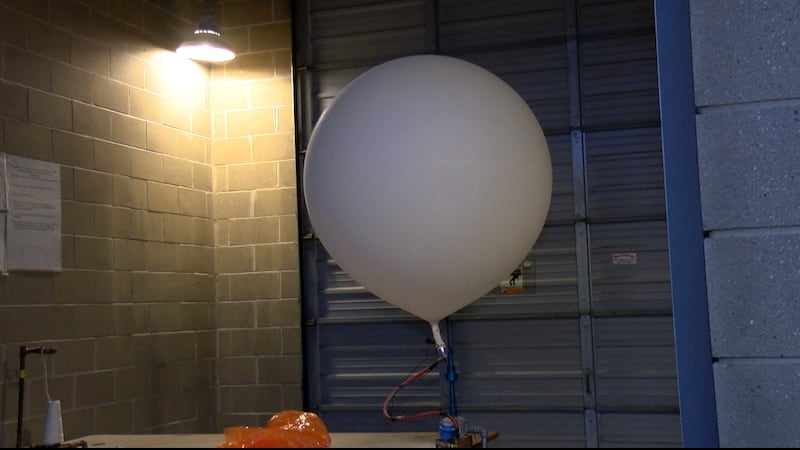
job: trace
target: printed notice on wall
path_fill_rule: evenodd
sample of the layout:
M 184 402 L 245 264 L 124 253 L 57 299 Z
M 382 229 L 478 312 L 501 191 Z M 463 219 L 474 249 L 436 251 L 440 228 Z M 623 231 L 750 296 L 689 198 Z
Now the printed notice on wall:
M 58 164 L 10 155 L 6 155 L 6 184 L 8 204 L 6 231 L 7 270 L 17 270 L 61 271 L 61 216 L 60 169 Z

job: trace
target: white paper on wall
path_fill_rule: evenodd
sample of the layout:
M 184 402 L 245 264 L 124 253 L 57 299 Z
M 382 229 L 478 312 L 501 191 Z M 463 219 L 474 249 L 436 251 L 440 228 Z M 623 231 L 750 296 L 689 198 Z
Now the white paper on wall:
M 6 236 L 7 266 L 8 270 L 28 270 L 61 271 L 61 203 L 60 166 L 56 163 L 42 161 L 11 155 L 6 155 L 6 166 L 8 209 Z

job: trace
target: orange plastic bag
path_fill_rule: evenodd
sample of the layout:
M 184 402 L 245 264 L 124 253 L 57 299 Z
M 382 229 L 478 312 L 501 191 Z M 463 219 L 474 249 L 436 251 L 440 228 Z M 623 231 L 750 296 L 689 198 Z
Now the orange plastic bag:
M 320 418 L 315 413 L 292 410 L 287 410 L 274 415 L 270 418 L 265 427 L 229 427 L 225 429 L 225 443 L 217 445 L 217 448 L 328 448 L 331 444 L 331 439 L 326 427 Z

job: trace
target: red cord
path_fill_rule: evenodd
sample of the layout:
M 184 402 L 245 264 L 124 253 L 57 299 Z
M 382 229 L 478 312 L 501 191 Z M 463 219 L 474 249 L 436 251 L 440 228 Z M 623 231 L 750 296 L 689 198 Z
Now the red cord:
M 452 415 L 436 410 L 425 411 L 410 415 L 393 416 L 388 413 L 388 405 L 402 388 L 414 382 L 429 372 L 444 359 L 440 357 L 436 362 L 405 379 L 401 384 L 394 388 L 384 401 L 382 409 L 383 416 L 388 420 L 402 422 L 421 419 L 426 417 L 443 415 L 448 417 L 451 421 L 454 427 L 458 430 L 458 423 Z

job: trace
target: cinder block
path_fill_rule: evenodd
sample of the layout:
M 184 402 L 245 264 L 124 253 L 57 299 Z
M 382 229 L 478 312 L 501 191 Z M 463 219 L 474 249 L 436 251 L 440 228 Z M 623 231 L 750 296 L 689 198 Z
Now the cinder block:
M 796 167 L 800 166 L 800 153 L 788 150 L 796 147 L 797 135 L 796 130 L 800 115 L 796 106 L 778 104 L 744 109 L 720 109 L 700 114 L 696 117 L 699 173 L 704 229 L 725 229 L 800 225 L 800 208 L 786 206 L 795 204 L 799 192 Z
M 796 431 L 796 400 L 800 387 L 800 364 L 795 360 L 779 359 L 759 360 L 726 360 L 715 363 L 713 368 L 716 396 L 717 418 L 721 448 L 748 447 L 773 448 L 795 448 L 800 446 L 800 438 Z
M 706 272 L 712 350 L 715 357 L 761 358 L 766 357 L 800 357 L 800 331 L 797 324 L 796 294 L 800 289 L 800 279 L 797 275 L 797 269 L 800 265 L 800 232 L 775 230 L 722 233 L 713 233 L 705 242 Z
M 281 354 L 286 355 L 298 355 L 302 356 L 302 334 L 299 322 L 296 326 L 287 326 L 281 328 L 282 338 L 282 345 Z
M 252 92 L 252 106 L 256 107 L 293 106 L 293 93 L 292 80 L 288 78 L 282 79 L 271 79 L 255 80 L 249 85 Z
M 251 202 L 252 193 L 248 192 L 232 192 L 230 193 L 217 193 L 213 198 L 212 217 L 216 219 L 220 219 L 238 217 L 252 217 Z
M 88 104 L 92 102 L 92 83 L 93 75 L 89 72 L 65 63 L 54 61 L 52 71 L 53 69 L 52 92 L 59 95 Z
M 198 331 L 195 333 L 196 337 L 196 350 L 197 358 L 212 358 L 216 359 L 217 355 L 217 330 L 210 330 L 208 331 Z
M 249 301 L 236 301 L 234 302 L 226 301 L 218 302 L 217 301 L 215 315 L 217 319 L 217 326 L 220 329 L 235 328 L 254 328 L 256 324 L 256 313 L 255 302 Z
M 220 386 L 219 391 L 219 399 L 220 413 L 245 413 L 252 414 L 253 411 L 280 411 L 282 404 L 282 396 L 280 386 L 274 385 L 267 386 L 259 385 L 251 385 L 249 386 Z
M 145 122 L 139 119 L 130 117 L 120 114 L 114 113 L 110 113 L 111 121 L 111 139 L 112 141 L 138 148 L 145 148 L 146 142 L 146 133 Z
M 143 5 L 138 2 L 109 2 L 109 12 L 110 16 L 124 23 L 130 24 L 139 29 L 143 28 Z M 136 43 L 135 39 L 129 38 L 134 43 Z
M 28 21 L 22 13 L 6 7 L 4 7 L 0 12 L 0 26 L 3 31 L 2 37 L 4 41 L 17 46 L 24 49 L 26 45 L 26 37 L 27 33 L 26 24 Z
M 225 136 L 232 137 L 236 137 L 247 136 L 257 134 L 273 133 L 277 131 L 274 108 L 260 108 L 258 109 L 252 109 L 241 111 L 233 111 L 225 113 L 226 117 L 226 132 Z
M 73 166 L 89 170 L 94 169 L 94 143 L 92 139 L 80 135 L 53 129 L 53 151 L 54 161 L 64 165 Z
M 177 151 L 177 135 L 175 130 L 160 124 L 156 124 L 148 122 L 146 125 L 147 133 L 147 149 L 156 152 L 169 155 L 175 155 Z
M 202 108 L 192 108 L 191 113 L 191 132 L 201 136 L 211 136 L 211 115 L 209 110 Z M 207 160 L 202 162 L 208 162 Z
M 284 22 L 269 23 L 252 26 L 250 31 L 252 39 L 251 47 L 251 51 L 271 51 L 279 49 L 291 49 L 292 41 L 290 21 L 282 21 Z
M 52 130 L 48 128 L 33 124 L 28 124 L 12 119 L 4 119 L 5 127 L 4 131 L 5 137 L 5 150 L 7 153 L 40 160 L 48 161 L 52 161 L 53 157 L 52 146 Z
M 141 209 L 145 209 L 147 205 L 147 181 L 114 175 L 112 178 L 112 189 L 113 205 L 122 206 Z
M 253 85 L 252 83 L 238 82 L 236 83 L 219 83 L 212 85 L 211 92 L 211 106 L 214 111 L 243 110 L 252 106 L 249 100 L 249 92 L 248 87 Z
M 297 169 L 295 160 L 286 160 L 277 162 L 278 187 L 289 188 L 295 188 L 297 185 L 297 179 L 296 175 Z
M 29 119 L 33 122 L 45 126 L 62 130 L 72 130 L 72 115 L 71 100 L 68 98 L 33 89 L 29 91 Z
M 276 163 L 272 162 L 260 162 L 256 163 L 231 165 L 227 167 L 227 189 L 231 191 L 260 189 L 277 187 L 277 172 Z
M 286 270 L 294 270 L 298 269 L 298 251 L 296 243 L 284 243 L 278 244 L 259 245 L 255 246 L 255 255 L 256 271 Z
M 166 242 L 191 244 L 193 240 L 193 218 L 189 216 L 170 214 L 164 214 L 165 240 Z
M 22 47 L 8 46 L 4 46 L 5 52 L 5 65 L 4 78 L 10 81 L 26 86 L 46 91 L 51 91 L 52 64 L 51 60 L 24 50 L 23 51 L 24 43 Z
M 193 163 L 187 160 L 168 156 L 165 156 L 163 161 L 164 165 L 164 181 L 167 183 L 187 187 L 192 187 L 193 181 Z
M 49 12 L 50 22 L 63 28 L 72 28 L 78 30 L 85 30 L 91 28 L 90 12 L 90 8 L 86 5 L 79 3 L 75 4 L 71 2 L 64 2 L 57 5 L 52 5 Z
M 164 241 L 164 233 L 163 214 L 147 211 L 134 210 L 132 213 L 132 231 L 131 236 L 135 239 L 141 239 L 147 241 Z
M 250 25 L 258 23 L 273 22 L 273 17 L 272 8 L 254 8 L 246 3 L 239 4 L 231 5 L 226 9 L 225 22 L 226 26 L 231 27 Z
M 149 91 L 155 93 L 160 96 L 166 96 L 170 95 L 170 87 L 165 75 L 163 68 L 159 66 L 157 61 L 147 61 L 145 64 L 145 84 L 144 88 Z
M 177 303 L 169 302 L 167 303 L 151 303 L 150 308 L 150 316 L 151 332 L 155 333 L 169 331 L 175 331 L 180 330 L 180 305 Z M 176 344 L 173 340 L 164 338 L 163 343 L 174 347 Z M 177 353 L 175 348 L 166 348 L 162 350 L 173 355 Z
M 158 181 L 164 181 L 164 177 L 163 160 L 164 156 L 153 152 L 135 149 L 131 149 L 131 176 L 147 180 Z
M 74 327 L 73 336 L 81 338 L 86 337 L 110 336 L 114 334 L 114 322 L 111 318 L 113 317 L 113 305 L 104 305 L 75 305 L 71 307 L 74 308 Z
M 98 404 L 109 403 L 114 400 L 114 394 L 113 371 L 100 371 L 91 373 L 79 374 L 75 377 L 76 388 L 76 404 L 79 406 L 93 406 Z
M 70 63 L 87 71 L 96 74 L 96 76 L 105 78 L 109 76 L 109 65 L 110 57 L 108 48 L 100 43 L 83 37 L 78 35 L 72 34 L 70 40 Z M 105 106 L 104 99 L 100 101 L 104 103 L 96 103 Z M 98 97 L 94 97 L 96 102 Z
M 276 243 L 278 239 L 278 221 L 276 217 L 259 217 L 255 218 L 246 218 L 231 220 L 229 223 L 229 240 L 231 245 Z
M 191 131 L 191 110 L 189 105 L 183 102 L 176 101 L 169 99 L 165 99 L 163 103 L 163 123 L 168 126 L 176 128 L 180 130 Z
M 129 85 L 100 76 L 94 76 L 92 84 L 92 96 L 94 104 L 112 110 L 125 114 L 130 114 L 129 93 Z
M 161 242 L 145 242 L 145 257 L 147 270 L 153 272 L 176 272 L 178 267 L 177 250 L 176 244 L 169 244 Z
M 133 56 L 126 52 L 112 48 L 110 55 L 110 77 L 116 80 L 129 85 L 140 88 L 144 87 L 144 78 L 145 74 L 144 63 L 140 58 Z M 131 88 L 132 97 L 135 89 Z M 128 44 L 124 41 L 119 44 Z M 125 35 L 123 39 L 128 38 Z M 132 110 L 132 114 L 136 115 Z
M 295 270 L 279 271 L 281 285 L 280 294 L 280 298 L 299 298 L 300 294 L 299 288 L 300 284 L 299 278 L 299 271 Z
M 275 64 L 272 56 L 278 52 L 265 51 L 263 52 L 253 53 L 237 55 L 236 59 L 238 71 L 227 71 L 225 75 L 225 79 L 230 82 L 245 81 L 252 81 L 252 74 L 255 73 L 263 74 L 265 76 L 272 76 L 275 72 Z
M 62 245 L 61 254 L 61 261 L 62 269 L 71 269 L 75 267 L 74 237 L 70 235 L 66 235 L 62 234 L 61 245 Z
M 13 302 L 19 304 L 53 304 L 55 284 L 52 278 L 46 278 L 36 273 L 27 273 L 23 272 L 14 274 L 7 284 L 7 288 L 5 292 Z
M 214 265 L 213 252 L 212 248 L 203 246 L 189 245 L 182 245 L 178 247 L 178 271 L 186 273 L 212 273 Z
M 236 247 L 217 247 L 214 252 L 215 268 L 215 272 L 220 273 L 232 273 L 249 272 L 253 270 L 253 249 L 248 246 L 238 246 Z
M 239 53 L 243 53 L 247 52 L 250 46 L 249 31 L 249 25 L 248 27 L 244 27 L 229 29 L 225 29 L 225 39 L 232 48 Z M 215 79 L 225 78 L 217 76 Z
M 796 81 L 799 74 L 797 63 L 800 58 L 800 36 L 797 32 L 797 16 L 790 12 L 796 6 L 793 0 L 742 2 L 732 9 L 726 0 L 690 1 L 692 45 L 696 104 L 700 106 L 709 105 L 721 105 L 787 98 L 797 98 L 800 94 L 800 85 Z
M 212 149 L 212 162 L 216 165 L 250 162 L 251 158 L 250 140 L 246 137 L 236 137 L 234 138 L 223 138 L 214 140 Z
M 137 270 L 145 270 L 146 266 L 145 253 L 145 242 L 140 240 L 119 239 L 115 239 L 113 244 L 114 260 L 114 269 L 126 271 Z
M 226 113 L 222 112 L 212 112 L 212 131 L 211 135 L 214 136 L 215 140 L 228 138 L 230 137 L 227 132 L 227 118 Z
M 291 106 L 280 106 L 276 108 L 276 132 L 281 133 L 288 133 L 294 131 L 294 108 Z
M 111 113 L 107 110 L 76 101 L 72 101 L 73 115 L 73 128 L 76 133 L 91 136 L 96 139 L 111 140 Z
M 95 227 L 94 234 L 100 236 L 116 238 L 131 238 L 131 210 L 127 208 L 109 206 L 101 205 L 97 205 L 94 209 L 94 217 Z
M 271 355 L 279 354 L 281 337 L 279 328 L 271 328 L 267 329 L 219 329 L 219 346 L 220 356 Z
M 212 167 L 206 164 L 196 163 L 192 163 L 192 185 L 189 187 L 204 191 L 211 191 L 213 188 Z
M 269 189 L 262 189 L 255 192 L 255 216 L 295 215 L 297 210 L 297 205 L 296 188 L 291 188 Z
M 259 383 L 268 384 L 302 384 L 302 359 L 300 355 L 277 355 L 275 356 L 263 356 L 258 358 L 258 363 Z
M 193 217 L 193 230 L 192 235 L 194 239 L 193 244 L 207 246 L 214 246 L 214 224 L 212 220 L 204 218 Z
M 75 236 L 75 254 L 76 268 L 81 269 L 105 269 L 109 270 L 113 268 L 113 240 L 106 238 Z
M 80 169 L 74 169 L 74 180 L 75 200 L 106 204 L 111 204 L 112 200 L 112 175 L 100 172 Z
M 209 138 L 192 134 L 186 131 L 176 130 L 177 142 L 177 147 L 175 156 L 195 162 L 207 164 L 209 160 L 208 151 L 210 144 Z
M 28 89 L 19 85 L 0 81 L 0 115 L 24 121 L 28 121 Z
M 239 357 L 230 357 L 220 358 L 217 365 L 218 383 L 222 385 L 253 385 L 257 383 L 257 375 L 256 358 L 253 356 L 241 356 Z
M 254 161 L 269 161 L 290 160 L 294 161 L 295 155 L 294 138 L 292 133 L 275 133 L 253 136 L 252 152 Z
M 62 200 L 74 200 L 74 171 L 71 167 L 61 166 L 60 171 L 61 192 L 61 196 Z M 0 138 L 2 138 L 1 132 L 0 134 Z M 2 150 L 2 146 L 0 146 L 0 150 Z M 2 128 L 0 125 L 0 131 Z
M 260 272 L 258 273 L 241 273 L 231 275 L 232 279 L 230 289 L 232 299 L 244 300 L 261 299 L 275 299 L 280 298 L 280 278 L 278 273 L 274 272 Z
M 178 188 L 178 209 L 179 213 L 198 217 L 210 217 L 209 211 L 212 200 L 212 194 L 208 192 L 187 188 Z
M 276 50 L 271 53 L 273 53 L 275 62 L 274 67 L 274 73 L 276 77 L 281 77 L 283 78 L 292 76 L 292 65 L 291 50 L 287 49 L 285 50 Z
M 148 182 L 147 185 L 148 199 L 147 201 L 148 209 L 159 212 L 178 213 L 180 212 L 178 201 L 178 187 L 156 182 Z
M 129 176 L 131 175 L 131 148 L 121 145 L 105 141 L 98 140 L 94 142 L 94 168 L 107 173 Z
M 257 302 L 257 327 L 271 327 L 298 326 L 300 323 L 300 311 L 299 302 L 295 299 L 276 299 L 272 300 L 263 300 Z
M 288 242 L 297 242 L 298 238 L 298 231 L 297 216 L 279 216 L 279 242 L 285 243 Z
M 160 122 L 162 117 L 161 112 L 161 97 L 155 94 L 142 89 L 131 87 L 130 90 L 130 104 L 131 114 L 142 119 L 149 121 Z
M 191 282 L 190 291 L 191 292 L 189 300 L 204 302 L 209 302 L 211 298 L 216 302 L 215 293 L 216 283 L 215 279 L 216 275 L 213 270 L 208 273 L 200 273 L 190 274 L 188 277 Z M 213 250 L 209 254 L 213 260 Z
M 116 401 L 115 403 L 97 406 L 96 409 L 96 423 L 97 429 L 101 429 L 110 434 L 129 434 L 133 432 L 134 420 L 134 409 L 132 401 Z
M 215 330 L 214 304 L 210 302 L 186 302 L 180 304 L 181 312 L 181 326 L 182 330 Z M 213 292 L 209 292 L 205 298 L 213 298 Z
M 122 367 L 114 371 L 115 379 L 115 398 L 121 400 L 147 396 L 150 392 L 149 373 L 149 369 L 144 366 L 137 367 Z

